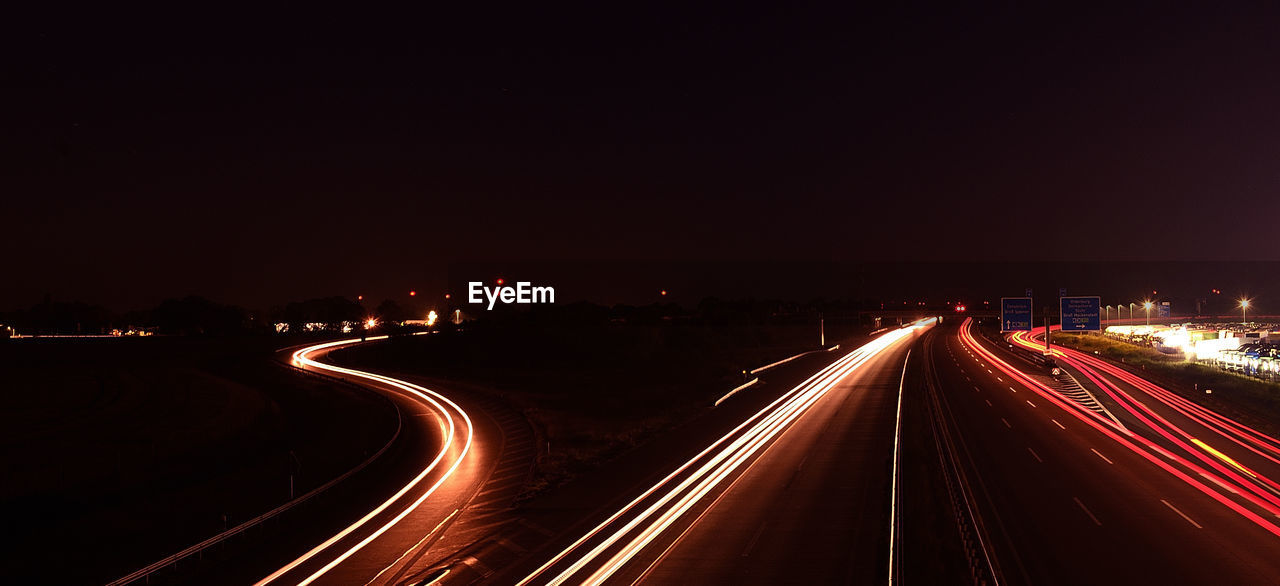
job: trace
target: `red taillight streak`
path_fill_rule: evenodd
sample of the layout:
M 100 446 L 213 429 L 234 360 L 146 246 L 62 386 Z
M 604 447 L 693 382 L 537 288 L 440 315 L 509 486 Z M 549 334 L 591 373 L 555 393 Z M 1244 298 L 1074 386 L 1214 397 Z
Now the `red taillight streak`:
M 1014 369 L 981 346 L 967 331 L 972 318 L 965 320 L 961 327 L 961 338 L 977 352 L 1008 375 L 1024 381 L 1029 388 L 1083 422 L 1089 425 L 1131 451 L 1159 467 L 1275 535 L 1280 536 L 1280 528 L 1258 515 L 1179 470 L 1115 432 L 1109 422 L 1105 425 L 1085 416 L 1076 409 L 1067 408 L 1052 390 L 1029 378 Z M 1178 463 L 1208 478 L 1217 479 L 1214 475 L 1185 459 L 1166 452 L 1143 438 L 1129 434 L 1134 438 L 1141 441 L 1147 449 L 1157 450 L 1170 456 Z M 1248 499 L 1256 504 L 1256 499 Z M 1240 496 L 1248 498 L 1249 494 Z

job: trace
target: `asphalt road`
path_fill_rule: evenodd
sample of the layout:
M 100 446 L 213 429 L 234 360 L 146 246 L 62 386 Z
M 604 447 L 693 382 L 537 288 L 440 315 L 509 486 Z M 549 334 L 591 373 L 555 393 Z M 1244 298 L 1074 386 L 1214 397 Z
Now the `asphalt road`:
M 1058 406 L 1009 376 L 956 336 L 955 326 L 933 332 L 925 344 L 930 361 L 926 384 L 937 396 L 962 448 L 962 460 L 985 537 L 984 547 L 1001 582 L 1035 584 L 1274 584 L 1280 575 L 1280 538 L 1200 489 L 1088 423 L 1073 409 Z M 1157 453 L 1156 458 L 1181 471 L 1176 463 Z M 1210 483 L 1202 477 L 1192 477 L 1193 482 Z

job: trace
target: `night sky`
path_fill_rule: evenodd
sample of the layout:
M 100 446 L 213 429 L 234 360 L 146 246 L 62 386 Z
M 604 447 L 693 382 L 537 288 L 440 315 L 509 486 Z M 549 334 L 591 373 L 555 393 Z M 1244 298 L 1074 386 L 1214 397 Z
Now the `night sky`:
M 410 13 L 306 7 L 279 12 L 179 5 L 160 11 L 14 15 L 7 32 L 2 182 L 5 247 L 0 309 L 31 306 L 45 295 L 129 309 L 192 293 L 256 307 L 325 295 L 386 297 L 407 290 L 442 291 L 450 262 L 535 260 L 918 261 L 999 260 L 1280 260 L 1274 235 L 1280 196 L 1280 9 L 1141 7 L 1084 11 L 1078 5 L 880 8 L 721 7 L 657 9 L 611 3 L 560 10 L 529 3 L 518 9 L 488 4 L 467 15 L 426 8 Z

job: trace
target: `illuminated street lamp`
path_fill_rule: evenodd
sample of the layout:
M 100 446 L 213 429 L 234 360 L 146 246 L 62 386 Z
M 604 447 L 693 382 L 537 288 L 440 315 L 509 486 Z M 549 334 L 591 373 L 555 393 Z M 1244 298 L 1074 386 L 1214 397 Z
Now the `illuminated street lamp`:
M 1113 307 L 1109 305 L 1105 307 L 1106 313 L 1106 321 L 1110 322 L 1110 312 L 1112 308 Z
M 1247 310 L 1250 304 L 1250 300 L 1246 299 L 1240 299 L 1240 306 L 1242 310 L 1242 324 L 1247 324 Z
M 1144 309 L 1146 313 L 1146 324 L 1149 328 L 1150 324 L 1150 311 L 1154 304 L 1150 301 L 1145 301 L 1143 305 Z

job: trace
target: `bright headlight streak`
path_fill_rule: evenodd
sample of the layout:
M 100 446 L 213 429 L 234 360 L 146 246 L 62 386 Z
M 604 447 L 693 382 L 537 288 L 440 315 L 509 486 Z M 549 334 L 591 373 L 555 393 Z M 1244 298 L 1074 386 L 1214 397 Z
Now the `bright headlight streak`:
M 560 561 L 578 547 L 596 535 L 603 529 L 631 510 L 635 506 L 663 487 L 667 483 L 689 468 L 740 431 L 770 411 L 779 404 L 794 396 L 815 380 L 864 354 L 866 348 L 859 348 L 813 375 L 762 409 L 675 470 L 574 542 L 519 583 L 521 585 L 526 584 Z
M 694 490 L 676 503 L 675 507 L 667 511 L 617 554 L 600 570 L 606 577 L 628 561 L 672 522 L 765 444 L 843 378 L 893 343 L 913 332 L 936 322 L 935 318 L 927 318 L 885 334 L 861 347 L 791 390 L 716 442 L 574 543 L 523 580 L 521 584 L 530 582 L 632 508 L 742 429 L 768 412 L 765 417 L 656 502 L 584 555 L 548 583 L 562 584 L 695 483 Z
M 313 352 L 358 342 L 358 338 L 315 345 L 298 350 L 291 356 L 295 363 L 319 369 L 377 381 L 395 387 L 424 400 L 444 416 L 446 422 L 443 446 L 429 465 L 390 498 L 349 526 L 298 558 L 259 581 L 255 586 L 261 586 L 269 583 L 292 570 L 347 536 L 387 509 L 416 486 L 436 468 L 453 446 L 455 427 L 453 418 L 440 401 L 446 403 L 460 414 L 466 423 L 466 439 L 461 451 L 450 468 L 422 495 L 395 517 L 366 538 L 299 583 L 303 585 L 311 583 L 350 557 L 393 526 L 418 507 L 446 480 L 452 475 L 469 451 L 473 438 L 472 423 L 465 411 L 446 397 L 423 387 L 381 375 L 322 363 L 307 357 Z M 382 340 L 388 336 L 367 337 L 367 341 Z
M 758 436 L 763 429 L 767 429 L 789 413 L 793 411 L 818 389 L 864 362 L 868 356 L 862 356 L 856 361 L 851 363 L 791 400 L 781 408 L 768 416 L 714 457 L 711 461 L 704 465 L 693 475 L 683 481 L 640 515 L 632 520 L 554 579 L 548 584 L 561 584 L 608 548 L 682 492 L 690 485 L 706 475 L 717 465 Z

